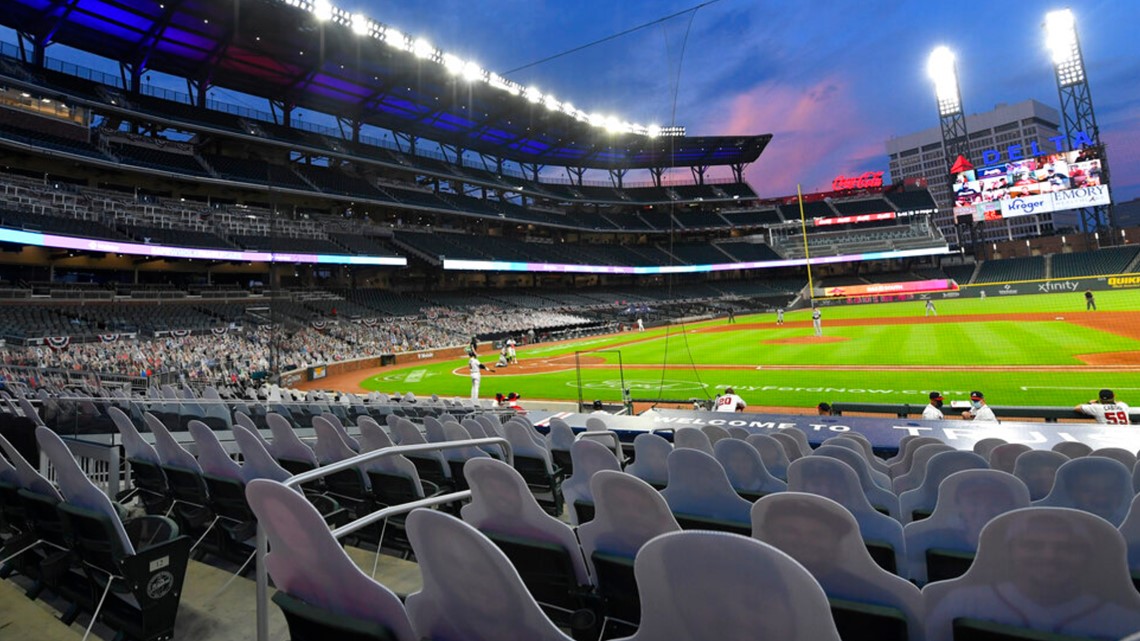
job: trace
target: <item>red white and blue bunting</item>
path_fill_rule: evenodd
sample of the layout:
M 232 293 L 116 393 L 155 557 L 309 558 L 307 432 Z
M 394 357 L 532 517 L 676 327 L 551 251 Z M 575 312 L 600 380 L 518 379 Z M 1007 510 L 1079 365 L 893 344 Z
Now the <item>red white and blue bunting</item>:
M 51 349 L 59 351 L 67 349 L 70 343 L 70 337 L 66 336 L 60 337 L 46 337 L 45 340 L 48 345 Z

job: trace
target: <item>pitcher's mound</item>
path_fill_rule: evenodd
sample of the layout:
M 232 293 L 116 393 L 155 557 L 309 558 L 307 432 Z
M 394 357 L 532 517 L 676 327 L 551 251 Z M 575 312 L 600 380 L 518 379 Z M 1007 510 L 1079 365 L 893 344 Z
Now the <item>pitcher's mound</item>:
M 845 342 L 849 340 L 849 337 L 833 336 L 824 336 L 820 337 L 810 336 L 797 336 L 784 338 L 764 340 L 762 343 L 767 344 L 809 344 L 832 343 Z

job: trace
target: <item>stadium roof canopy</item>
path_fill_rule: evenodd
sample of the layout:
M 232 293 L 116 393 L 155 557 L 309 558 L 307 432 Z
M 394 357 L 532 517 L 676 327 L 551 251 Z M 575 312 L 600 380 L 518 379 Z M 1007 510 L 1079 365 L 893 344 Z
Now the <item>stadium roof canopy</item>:
M 651 136 L 613 132 L 482 82 L 470 82 L 436 62 L 390 46 L 375 38 L 357 35 L 348 24 L 318 20 L 314 13 L 279 0 L 0 0 L 0 22 L 42 47 L 56 42 L 120 62 L 137 74 L 152 70 L 181 77 L 203 86 L 216 86 L 264 98 L 289 107 L 300 107 L 517 162 L 607 170 L 748 164 L 756 160 L 772 135 L 705 137 Z

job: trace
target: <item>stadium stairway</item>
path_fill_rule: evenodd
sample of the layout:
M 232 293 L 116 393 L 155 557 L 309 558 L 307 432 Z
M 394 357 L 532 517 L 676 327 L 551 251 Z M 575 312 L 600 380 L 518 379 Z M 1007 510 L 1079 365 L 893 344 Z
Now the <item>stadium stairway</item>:
M 1053 276 L 1053 270 L 1052 266 L 1053 260 L 1053 254 L 1045 255 L 1045 279 L 1051 279 Z

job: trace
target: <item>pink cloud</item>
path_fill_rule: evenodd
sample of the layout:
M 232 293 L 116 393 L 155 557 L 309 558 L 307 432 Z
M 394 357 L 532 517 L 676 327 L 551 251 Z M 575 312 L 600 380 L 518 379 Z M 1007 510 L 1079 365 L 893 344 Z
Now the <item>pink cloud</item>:
M 831 77 L 805 87 L 764 84 L 736 96 L 726 106 L 727 122 L 717 128 L 719 135 L 741 135 L 771 132 L 774 138 L 760 159 L 747 169 L 746 176 L 750 184 L 764 196 L 783 196 L 795 193 L 797 182 L 807 192 L 827 190 L 834 176 L 859 172 L 872 168 L 886 170 L 884 145 L 886 134 L 878 134 L 860 113 L 849 84 L 844 79 Z

